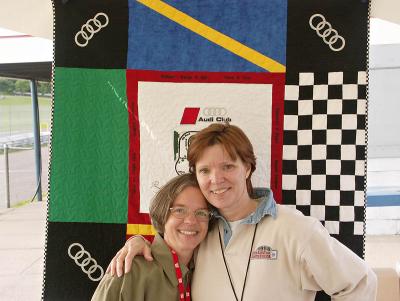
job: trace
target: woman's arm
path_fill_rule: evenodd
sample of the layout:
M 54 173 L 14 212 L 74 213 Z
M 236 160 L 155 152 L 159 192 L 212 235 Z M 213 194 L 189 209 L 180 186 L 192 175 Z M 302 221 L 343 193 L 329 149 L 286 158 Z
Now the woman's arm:
M 91 300 L 92 301 L 110 301 L 114 300 L 116 301 L 121 300 L 121 298 L 120 293 L 123 281 L 123 278 L 116 278 L 106 274 L 101 281 L 98 286 Z
M 331 237 L 323 226 L 316 222 L 313 233 L 301 255 L 302 267 L 301 280 L 303 289 L 316 290 L 320 287 L 336 301 L 348 301 L 355 300 L 372 301 L 376 299 L 377 281 L 376 276 L 363 260 L 345 246 L 335 239 Z
M 143 255 L 148 262 L 153 260 L 151 253 L 151 247 L 150 243 L 143 236 L 138 235 L 132 237 L 126 241 L 125 245 L 120 249 L 111 261 L 105 273 L 110 273 L 111 276 L 117 275 L 119 277 L 127 273 L 131 270 L 133 258 L 137 255 Z
M 99 284 L 91 300 L 92 301 L 124 301 L 128 300 L 143 301 L 145 300 L 146 290 L 147 288 L 145 284 L 150 274 L 149 266 L 145 266 L 141 264 L 135 259 L 133 268 L 131 272 L 126 274 L 122 277 L 114 277 L 109 274 L 105 275 Z

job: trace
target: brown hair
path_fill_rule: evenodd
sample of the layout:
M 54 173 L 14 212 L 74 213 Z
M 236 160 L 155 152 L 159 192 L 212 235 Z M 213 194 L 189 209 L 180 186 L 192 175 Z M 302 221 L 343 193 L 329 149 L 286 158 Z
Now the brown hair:
M 196 178 L 193 174 L 183 174 L 173 178 L 164 185 L 157 193 L 152 200 L 150 206 L 149 211 L 152 223 L 157 232 L 164 233 L 165 225 L 169 215 L 170 209 L 178 195 L 187 187 L 199 187 Z
M 250 141 L 243 131 L 239 127 L 225 123 L 226 124 L 218 123 L 214 123 L 197 133 L 191 138 L 188 150 L 189 171 L 195 174 L 196 170 L 195 165 L 206 148 L 214 145 L 221 144 L 230 156 L 232 160 L 236 160 L 238 156 L 245 165 L 249 164 L 251 168 L 249 176 L 246 181 L 247 190 L 250 196 L 253 194 L 253 189 L 251 181 L 251 176 L 256 168 L 256 158 L 254 154 L 253 147 Z

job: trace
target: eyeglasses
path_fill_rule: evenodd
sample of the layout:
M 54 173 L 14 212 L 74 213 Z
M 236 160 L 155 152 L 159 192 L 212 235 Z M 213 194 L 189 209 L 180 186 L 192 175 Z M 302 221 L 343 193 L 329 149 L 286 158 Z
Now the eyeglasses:
M 172 215 L 177 218 L 179 219 L 183 219 L 187 217 L 189 214 L 192 211 L 185 207 L 171 207 L 170 210 Z M 198 209 L 193 212 L 195 217 L 198 221 L 209 221 L 209 220 L 211 216 L 212 215 L 210 211 L 206 209 Z

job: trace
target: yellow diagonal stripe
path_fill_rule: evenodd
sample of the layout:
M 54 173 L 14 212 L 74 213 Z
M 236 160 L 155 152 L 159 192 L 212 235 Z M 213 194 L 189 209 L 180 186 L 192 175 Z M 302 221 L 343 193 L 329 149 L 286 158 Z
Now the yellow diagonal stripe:
M 156 232 L 152 225 L 144 224 L 127 224 L 127 235 L 155 235 L 156 233 Z
M 235 54 L 249 61 L 258 66 L 271 72 L 285 72 L 285 66 L 249 47 L 222 33 L 202 23 L 186 14 L 167 4 L 159 0 L 137 0 L 137 1 L 190 30 Z

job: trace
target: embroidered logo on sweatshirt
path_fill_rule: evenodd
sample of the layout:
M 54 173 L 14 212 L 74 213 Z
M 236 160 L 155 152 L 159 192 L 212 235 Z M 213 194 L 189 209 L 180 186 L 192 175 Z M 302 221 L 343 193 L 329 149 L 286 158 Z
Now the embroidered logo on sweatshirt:
M 261 259 L 276 260 L 278 255 L 278 251 L 277 250 L 273 250 L 271 247 L 267 246 L 264 245 L 259 247 L 254 251 L 251 254 L 251 259 Z

